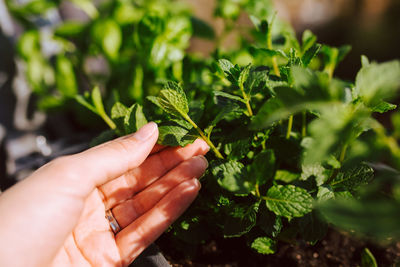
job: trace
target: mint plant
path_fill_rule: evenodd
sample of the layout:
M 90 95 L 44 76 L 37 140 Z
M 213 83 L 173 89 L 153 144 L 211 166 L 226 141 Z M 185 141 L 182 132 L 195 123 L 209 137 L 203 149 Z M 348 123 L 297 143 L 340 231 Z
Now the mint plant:
M 97 12 L 83 9 L 94 16 L 92 23 L 81 25 L 63 24 L 54 33 L 67 46 L 84 42 L 83 50 L 74 49 L 65 54 L 57 55 L 56 68 L 51 70 L 48 62 L 38 51 L 38 32 L 30 32 L 21 37 L 20 54 L 25 57 L 27 64 L 43 64 L 40 74 L 31 81 L 33 87 L 43 97 L 39 103 L 55 103 L 62 106 L 65 99 L 74 99 L 103 119 L 110 129 L 101 134 L 93 143 L 100 143 L 113 137 L 133 133 L 150 120 L 159 124 L 159 143 L 168 146 L 184 146 L 201 137 L 212 148 L 208 156 L 210 167 L 202 181 L 202 191 L 195 203 L 168 231 L 172 241 L 176 239 L 195 245 L 210 239 L 244 237 L 251 248 L 262 254 L 271 254 L 276 252 L 278 242 L 294 242 L 299 239 L 314 244 L 323 238 L 329 224 L 379 238 L 399 238 L 400 191 L 399 187 L 400 149 L 397 140 L 400 136 L 400 115 L 396 110 L 392 117 L 393 129 L 385 127 L 376 119 L 376 115 L 395 110 L 397 106 L 389 101 L 395 101 L 400 87 L 400 62 L 396 60 L 384 63 L 371 62 L 364 55 L 361 60 L 362 66 L 354 82 L 342 80 L 335 76 L 335 69 L 350 51 L 350 46 L 335 47 L 319 44 L 315 35 L 310 31 L 304 31 L 300 42 L 291 27 L 278 19 L 271 8 L 269 1 L 217 1 L 216 15 L 225 19 L 224 33 L 217 37 L 210 26 L 194 17 L 185 9 L 174 9 L 167 1 L 154 0 L 134 3 L 127 1 L 111 1 L 116 5 L 106 5 Z M 104 57 L 112 68 L 110 77 L 104 82 L 89 76 L 89 84 L 100 84 L 103 92 L 97 87 L 90 92 L 78 93 L 78 82 L 73 76 L 78 74 L 84 60 L 80 54 L 91 53 Z M 225 35 L 235 30 L 235 23 L 241 9 L 250 14 L 254 26 L 245 29 L 248 36 L 239 35 L 238 48 L 228 51 L 219 46 Z M 185 51 L 191 35 L 209 38 L 215 41 L 217 48 L 210 58 L 203 58 Z M 54 90 L 54 84 L 49 85 L 44 77 L 46 72 L 55 72 L 59 93 L 50 97 L 47 90 Z M 84 34 L 90 32 L 94 42 L 85 43 Z M 375 162 L 385 162 L 393 167 L 383 167 Z M 27 48 L 36 49 L 34 53 L 28 53 Z

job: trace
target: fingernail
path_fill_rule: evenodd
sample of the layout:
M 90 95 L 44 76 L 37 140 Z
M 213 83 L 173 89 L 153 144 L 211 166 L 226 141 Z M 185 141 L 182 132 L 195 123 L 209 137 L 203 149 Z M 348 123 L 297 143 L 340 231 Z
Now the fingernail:
M 203 160 L 204 163 L 206 167 L 205 168 L 207 169 L 209 165 L 208 160 L 202 155 L 197 155 L 199 156 L 195 156 L 195 157 L 200 159 Z
M 197 179 L 193 179 L 196 184 L 198 188 L 199 191 L 201 188 L 201 184 L 199 180 Z
M 151 122 L 145 125 L 136 132 L 133 136 L 136 139 L 140 141 L 144 141 L 151 137 L 157 129 L 157 124 L 153 122 Z

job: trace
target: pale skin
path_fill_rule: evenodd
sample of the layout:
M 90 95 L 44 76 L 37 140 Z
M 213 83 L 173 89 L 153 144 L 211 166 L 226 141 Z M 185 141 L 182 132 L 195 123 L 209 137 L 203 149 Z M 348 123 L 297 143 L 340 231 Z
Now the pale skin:
M 198 140 L 186 147 L 168 148 L 157 145 L 158 131 L 156 123 L 149 123 L 140 129 L 137 133 L 108 142 L 78 154 L 59 158 L 45 165 L 27 178 L 0 195 L 0 266 L 127 266 L 150 244 L 158 238 L 172 222 L 176 220 L 194 200 L 200 189 L 199 177 L 203 174 L 208 165 L 204 156 L 210 149 L 204 141 Z M 106 210 L 111 210 L 122 229 L 115 235 L 105 215 Z

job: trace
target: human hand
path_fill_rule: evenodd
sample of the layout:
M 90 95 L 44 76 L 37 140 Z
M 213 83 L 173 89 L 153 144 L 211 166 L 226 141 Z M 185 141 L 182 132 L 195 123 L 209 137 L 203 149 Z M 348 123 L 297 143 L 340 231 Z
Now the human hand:
M 134 134 L 111 141 L 78 154 L 57 159 L 45 165 L 29 177 L 3 193 L 0 197 L 0 213 L 2 217 L 0 221 L 0 266 L 127 266 L 174 221 L 179 217 L 195 198 L 200 188 L 197 178 L 201 176 L 207 167 L 207 162 L 203 156 L 210 149 L 204 141 L 198 140 L 183 148 L 164 148 L 155 144 L 158 137 L 158 131 L 155 123 L 149 123 Z M 120 232 L 114 234 L 105 215 L 105 211 L 111 209 L 121 228 Z

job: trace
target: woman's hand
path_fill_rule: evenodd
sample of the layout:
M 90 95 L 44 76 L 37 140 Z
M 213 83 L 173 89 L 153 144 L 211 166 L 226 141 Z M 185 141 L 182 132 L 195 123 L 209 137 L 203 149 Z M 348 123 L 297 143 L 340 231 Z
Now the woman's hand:
M 0 197 L 0 266 L 46 266 L 51 264 L 55 266 L 127 266 L 151 243 L 162 234 L 167 227 L 180 216 L 195 198 L 200 188 L 197 178 L 201 176 L 207 167 L 207 162 L 203 155 L 210 149 L 201 139 L 183 148 L 164 148 L 155 144 L 158 137 L 158 130 L 155 123 L 149 123 L 134 134 L 111 141 L 78 154 L 57 159 L 42 167 L 29 177 L 3 193 Z M 111 229 L 109 222 L 105 216 L 107 210 L 111 210 L 121 229 L 116 235 Z

